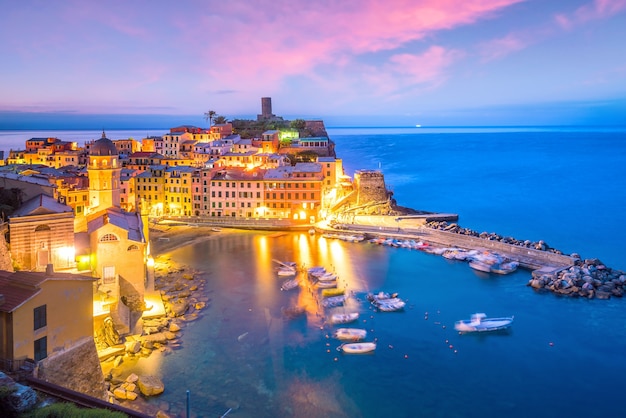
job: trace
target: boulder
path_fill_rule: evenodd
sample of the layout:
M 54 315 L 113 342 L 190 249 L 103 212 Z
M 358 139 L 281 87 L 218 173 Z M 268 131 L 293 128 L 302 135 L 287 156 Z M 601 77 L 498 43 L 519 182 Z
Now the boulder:
M 136 383 L 139 377 L 135 373 L 131 373 L 125 380 L 126 382 L 131 383 Z
M 137 382 L 139 388 L 141 392 L 144 396 L 153 396 L 161 394 L 164 390 L 164 385 L 162 381 L 158 377 L 154 376 L 140 376 Z
M 135 341 L 129 341 L 125 343 L 125 349 L 127 353 L 131 353 L 134 354 L 138 353 L 141 349 L 141 342 L 137 340 Z
M 127 399 L 126 392 L 127 392 L 124 388 L 120 387 L 116 388 L 115 388 L 113 392 L 114 397 L 119 400 L 123 400 Z

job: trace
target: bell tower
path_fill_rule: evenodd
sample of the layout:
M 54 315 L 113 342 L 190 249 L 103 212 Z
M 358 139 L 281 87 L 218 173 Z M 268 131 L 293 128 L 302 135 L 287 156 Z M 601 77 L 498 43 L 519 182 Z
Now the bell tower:
M 104 130 L 101 138 L 95 141 L 90 151 L 88 168 L 89 188 L 89 213 L 94 213 L 112 207 L 120 207 L 121 168 L 118 152 L 112 141 L 107 139 Z

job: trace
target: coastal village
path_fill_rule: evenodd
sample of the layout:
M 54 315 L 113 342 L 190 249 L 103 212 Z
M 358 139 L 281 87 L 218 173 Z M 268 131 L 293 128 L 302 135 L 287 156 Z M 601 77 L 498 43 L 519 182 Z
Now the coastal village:
M 10 150 L 0 167 L 2 215 L 0 250 L 0 371 L 0 385 L 17 385 L 10 376 L 24 378 L 35 387 L 48 383 L 112 404 L 163 393 L 164 383 L 153 376 L 122 376 L 119 366 L 130 356 L 149 356 L 152 351 L 176 348 L 185 322 L 193 320 L 209 303 L 203 292 L 207 278 L 157 255 L 184 242 L 221 232 L 221 228 L 272 230 L 298 230 L 341 238 L 359 236 L 380 244 L 412 247 L 418 239 L 422 248 L 443 255 L 465 256 L 470 249 L 495 252 L 534 272 L 529 287 L 563 295 L 600 298 L 621 297 L 626 285 L 624 273 L 609 268 L 596 259 L 583 260 L 576 254 L 564 255 L 546 245 L 467 230 L 456 225 L 457 215 L 429 213 L 398 207 L 386 187 L 381 171 L 361 170 L 348 177 L 321 120 L 286 121 L 272 113 L 271 97 L 261 98 L 261 114 L 247 124 L 221 118 L 213 125 L 214 112 L 208 115 L 209 128 L 181 125 L 158 137 L 109 139 L 103 130 L 101 138 L 87 140 L 83 146 L 57 138 L 26 138 L 24 150 Z M 21 393 L 15 410 L 31 408 L 36 396 Z

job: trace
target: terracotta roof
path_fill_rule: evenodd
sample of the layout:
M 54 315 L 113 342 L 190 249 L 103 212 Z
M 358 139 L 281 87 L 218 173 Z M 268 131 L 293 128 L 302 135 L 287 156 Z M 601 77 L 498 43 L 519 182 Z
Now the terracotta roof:
M 39 293 L 41 290 L 41 284 L 49 280 L 87 280 L 92 281 L 97 279 L 88 276 L 65 273 L 26 272 L 25 271 L 11 272 L 0 270 L 0 292 L 4 297 L 4 302 L 0 306 L 0 311 L 5 312 L 12 312 Z

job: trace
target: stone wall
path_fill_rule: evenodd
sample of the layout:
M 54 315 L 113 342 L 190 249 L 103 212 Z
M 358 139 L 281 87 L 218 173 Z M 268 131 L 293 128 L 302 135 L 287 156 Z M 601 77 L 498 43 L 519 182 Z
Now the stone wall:
M 380 202 L 388 200 L 388 193 L 386 189 L 383 173 L 379 171 L 361 170 L 355 172 L 354 183 L 356 187 L 357 195 L 357 205 L 362 205 L 374 202 Z
M 7 223 L 0 225 L 0 270 L 3 270 L 12 272 L 14 271 L 10 252 L 4 235 L 7 230 Z
M 46 381 L 96 398 L 104 400 L 108 400 L 104 377 L 93 338 L 88 337 L 73 347 L 61 352 L 53 353 L 45 359 L 39 362 L 35 377 Z

